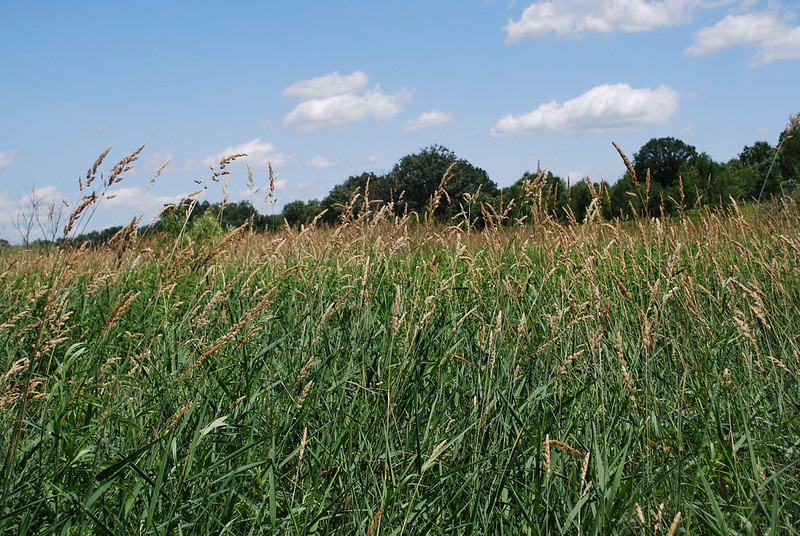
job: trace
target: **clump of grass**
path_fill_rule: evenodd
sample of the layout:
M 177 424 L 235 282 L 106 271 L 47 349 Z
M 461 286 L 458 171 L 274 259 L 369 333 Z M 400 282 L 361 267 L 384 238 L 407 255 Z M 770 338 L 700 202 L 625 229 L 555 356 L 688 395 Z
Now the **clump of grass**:
M 734 205 L 730 213 L 705 212 L 693 218 L 565 225 L 532 214 L 533 226 L 501 227 L 498 214 L 479 232 L 471 225 L 441 226 L 352 210 L 345 224 L 255 235 L 246 225 L 207 245 L 176 238 L 172 245 L 128 232 L 108 247 L 89 251 L 65 246 L 56 257 L 22 253 L 0 259 L 0 344 L 0 444 L 4 449 L 0 503 L 0 533 L 128 533 L 605 534 L 758 533 L 795 534 L 800 493 L 800 352 L 795 334 L 800 331 L 800 217 L 789 209 L 767 219 L 748 221 Z

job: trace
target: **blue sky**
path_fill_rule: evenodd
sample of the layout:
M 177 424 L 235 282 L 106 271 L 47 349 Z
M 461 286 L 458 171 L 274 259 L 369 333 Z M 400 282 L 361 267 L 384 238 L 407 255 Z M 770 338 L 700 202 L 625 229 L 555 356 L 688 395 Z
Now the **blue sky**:
M 529 1 L 471 0 L 209 2 L 205 1 L 73 2 L 0 0 L 0 238 L 19 241 L 12 221 L 31 190 L 45 202 L 64 198 L 72 207 L 79 197 L 78 180 L 104 149 L 112 147 L 103 170 L 144 143 L 141 158 L 96 213 L 89 229 L 125 223 L 142 213 L 147 221 L 163 204 L 176 201 L 201 186 L 208 186 L 203 199 L 221 201 L 222 187 L 210 181 L 210 165 L 229 153 L 248 153 L 234 165 L 229 191 L 232 200 L 250 199 L 262 213 L 278 212 L 287 201 L 322 197 L 336 184 L 361 171 L 386 172 L 403 156 L 433 144 L 443 145 L 487 172 L 501 186 L 507 186 L 540 164 L 562 178 L 615 181 L 625 170 L 610 142 L 615 141 L 631 156 L 650 138 L 674 135 L 721 162 L 736 157 L 743 147 L 761 139 L 774 144 L 789 118 L 800 110 L 800 6 L 797 1 L 717 0 L 579 0 Z M 268 161 L 278 174 L 276 204 L 264 203 Z M 260 193 L 248 191 L 244 162 L 250 162 Z M 169 164 L 149 191 L 151 175 L 168 159 Z

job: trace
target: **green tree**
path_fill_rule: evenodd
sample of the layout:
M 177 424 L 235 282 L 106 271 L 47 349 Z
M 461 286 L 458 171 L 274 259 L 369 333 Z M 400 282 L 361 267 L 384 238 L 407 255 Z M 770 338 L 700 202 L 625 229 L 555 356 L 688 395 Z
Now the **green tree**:
M 307 202 L 301 200 L 297 200 L 286 204 L 283 209 L 282 213 L 285 220 L 290 226 L 296 227 L 302 224 L 305 225 L 309 224 L 316 216 L 320 214 L 323 210 L 319 201 L 315 199 Z
M 502 189 L 502 195 L 503 205 L 507 206 L 513 201 L 514 205 L 509 214 L 512 222 L 528 218 L 535 212 L 561 220 L 565 217 L 564 207 L 567 201 L 566 197 L 568 189 L 564 180 L 548 171 L 545 175 L 537 173 L 525 172 L 522 177 L 510 186 Z
M 336 185 L 320 203 L 320 209 L 326 211 L 323 217 L 323 222 L 334 223 L 345 217 L 357 217 L 364 209 L 363 197 L 369 184 L 369 191 L 370 199 L 377 199 L 381 204 L 389 200 L 385 185 L 385 178 L 366 172 L 359 175 L 351 176 L 343 183 Z M 355 192 L 359 195 L 359 199 L 352 199 Z M 371 206 L 371 211 L 376 207 Z M 351 200 L 355 202 L 351 205 Z
M 575 184 L 570 186 L 567 193 L 567 205 L 575 219 L 579 223 L 584 222 L 589 207 L 593 199 L 589 186 L 586 181 L 580 181 Z
M 662 187 L 668 187 L 678 182 L 678 178 L 682 170 L 687 164 L 692 165 L 698 157 L 696 148 L 678 139 L 670 137 L 650 139 L 634 156 L 634 168 L 638 181 L 644 183 L 647 171 L 649 168 L 652 182 Z
M 780 176 L 780 180 L 786 183 L 791 182 L 794 188 L 800 181 L 800 112 L 792 118 L 789 124 L 780 135 L 779 140 L 777 162 L 777 170 Z
M 200 217 L 192 220 L 189 229 L 189 235 L 193 240 L 200 241 L 214 241 L 220 238 L 223 233 L 223 229 L 218 220 L 211 210 L 206 210 Z
M 460 212 L 466 194 L 474 195 L 480 189 L 480 197 L 477 201 L 496 204 L 499 191 L 497 186 L 483 169 L 477 168 L 464 159 L 459 159 L 451 150 L 439 145 L 435 145 L 422 149 L 419 153 L 405 156 L 397 163 L 387 177 L 387 186 L 397 200 L 397 212 L 415 212 L 421 215 L 425 212 L 432 197 L 443 182 L 444 175 L 449 172 L 444 190 L 445 194 L 440 199 L 434 215 L 441 220 L 449 219 Z

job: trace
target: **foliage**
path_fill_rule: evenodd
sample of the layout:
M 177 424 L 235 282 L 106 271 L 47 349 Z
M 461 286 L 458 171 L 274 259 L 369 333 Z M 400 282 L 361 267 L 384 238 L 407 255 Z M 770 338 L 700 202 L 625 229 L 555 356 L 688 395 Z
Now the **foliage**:
M 661 187 L 668 187 L 676 183 L 682 169 L 687 165 L 692 165 L 698 156 L 697 150 L 692 146 L 678 139 L 671 137 L 653 138 L 645 143 L 634 156 L 634 168 L 639 181 L 644 183 L 648 169 L 653 183 Z
M 217 218 L 212 211 L 206 211 L 199 217 L 193 219 L 189 232 L 192 239 L 199 241 L 214 241 L 219 239 L 223 233 L 223 229 Z
M 800 183 L 800 113 L 797 113 L 791 120 L 779 137 L 777 164 L 777 171 L 780 175 L 781 180 L 787 182 L 791 181 L 795 184 Z
M 388 193 L 381 187 L 387 183 L 385 177 L 378 177 L 370 173 L 363 173 L 356 176 L 351 176 L 343 183 L 335 186 L 321 202 L 320 207 L 325 213 L 323 217 L 324 221 L 332 223 L 357 216 L 364 210 L 363 196 L 375 191 L 373 186 L 378 186 L 383 194 Z M 383 202 L 390 201 L 390 196 L 382 195 L 376 198 Z M 373 204 L 370 209 L 374 208 Z
M 438 190 L 443 187 L 443 194 L 438 201 L 438 206 L 434 207 L 434 215 L 441 220 L 447 220 L 461 212 L 465 194 L 470 195 L 480 192 L 482 202 L 495 202 L 499 193 L 497 186 L 483 169 L 478 168 L 463 159 L 459 159 L 453 152 L 440 145 L 435 145 L 421 150 L 419 153 L 402 157 L 386 178 L 389 190 L 396 193 L 398 213 L 408 213 L 412 212 L 422 215 L 428 210 L 430 201 L 435 198 Z
M 283 209 L 282 214 L 287 223 L 293 227 L 297 227 L 301 225 L 307 225 L 313 221 L 323 210 L 321 203 L 317 200 L 312 200 L 305 202 L 301 200 L 297 200 L 286 204 Z

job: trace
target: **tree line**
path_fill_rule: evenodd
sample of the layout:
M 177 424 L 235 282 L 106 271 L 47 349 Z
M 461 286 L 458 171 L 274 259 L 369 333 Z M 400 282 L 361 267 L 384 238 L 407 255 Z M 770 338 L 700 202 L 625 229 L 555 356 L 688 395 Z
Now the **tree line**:
M 511 186 L 500 189 L 485 171 L 456 156 L 453 152 L 439 145 L 428 147 L 415 154 L 405 156 L 385 175 L 366 173 L 352 176 L 336 186 L 321 200 L 291 202 L 284 207 L 282 216 L 289 225 L 307 224 L 318 217 L 324 222 L 333 223 L 358 216 L 365 211 L 389 211 L 396 216 L 413 214 L 419 219 L 449 221 L 460 215 L 479 225 L 490 219 L 521 223 L 530 215 L 531 203 L 536 203 L 543 214 L 562 222 L 583 222 L 590 214 L 608 220 L 616 218 L 626 219 L 641 216 L 670 216 L 702 206 L 723 207 L 735 201 L 763 201 L 800 193 L 800 137 L 798 131 L 799 113 L 780 135 L 777 146 L 761 140 L 744 147 L 737 157 L 723 163 L 714 161 L 709 155 L 674 137 L 652 138 L 633 155 L 632 163 L 620 149 L 628 171 L 612 185 L 604 181 L 594 183 L 588 178 L 572 183 L 545 171 L 527 172 Z
M 273 231 L 287 226 L 298 227 L 315 221 L 331 225 L 361 217 L 380 214 L 393 217 L 407 217 L 422 221 L 441 222 L 464 221 L 475 227 L 491 224 L 523 224 L 534 216 L 548 218 L 564 223 L 580 223 L 593 218 L 608 220 L 651 216 L 666 217 L 703 206 L 724 207 L 732 202 L 777 200 L 787 195 L 800 197 L 800 112 L 780 134 L 777 146 L 761 140 L 744 147 L 737 157 L 725 162 L 716 162 L 706 153 L 674 137 L 652 138 L 629 158 L 617 147 L 628 171 L 613 184 L 602 181 L 595 183 L 588 178 L 573 183 L 544 170 L 527 172 L 510 186 L 501 188 L 482 170 L 441 145 L 433 145 L 401 158 L 387 174 L 366 172 L 351 176 L 336 186 L 321 200 L 295 201 L 286 204 L 280 214 L 268 215 L 259 214 L 250 202 L 212 203 L 187 199 L 174 206 L 167 206 L 154 224 L 139 228 L 140 232 L 170 235 L 184 233 L 195 238 L 213 238 L 248 222 L 255 231 Z M 80 235 L 75 238 L 76 242 L 106 243 L 123 227 L 113 227 Z

